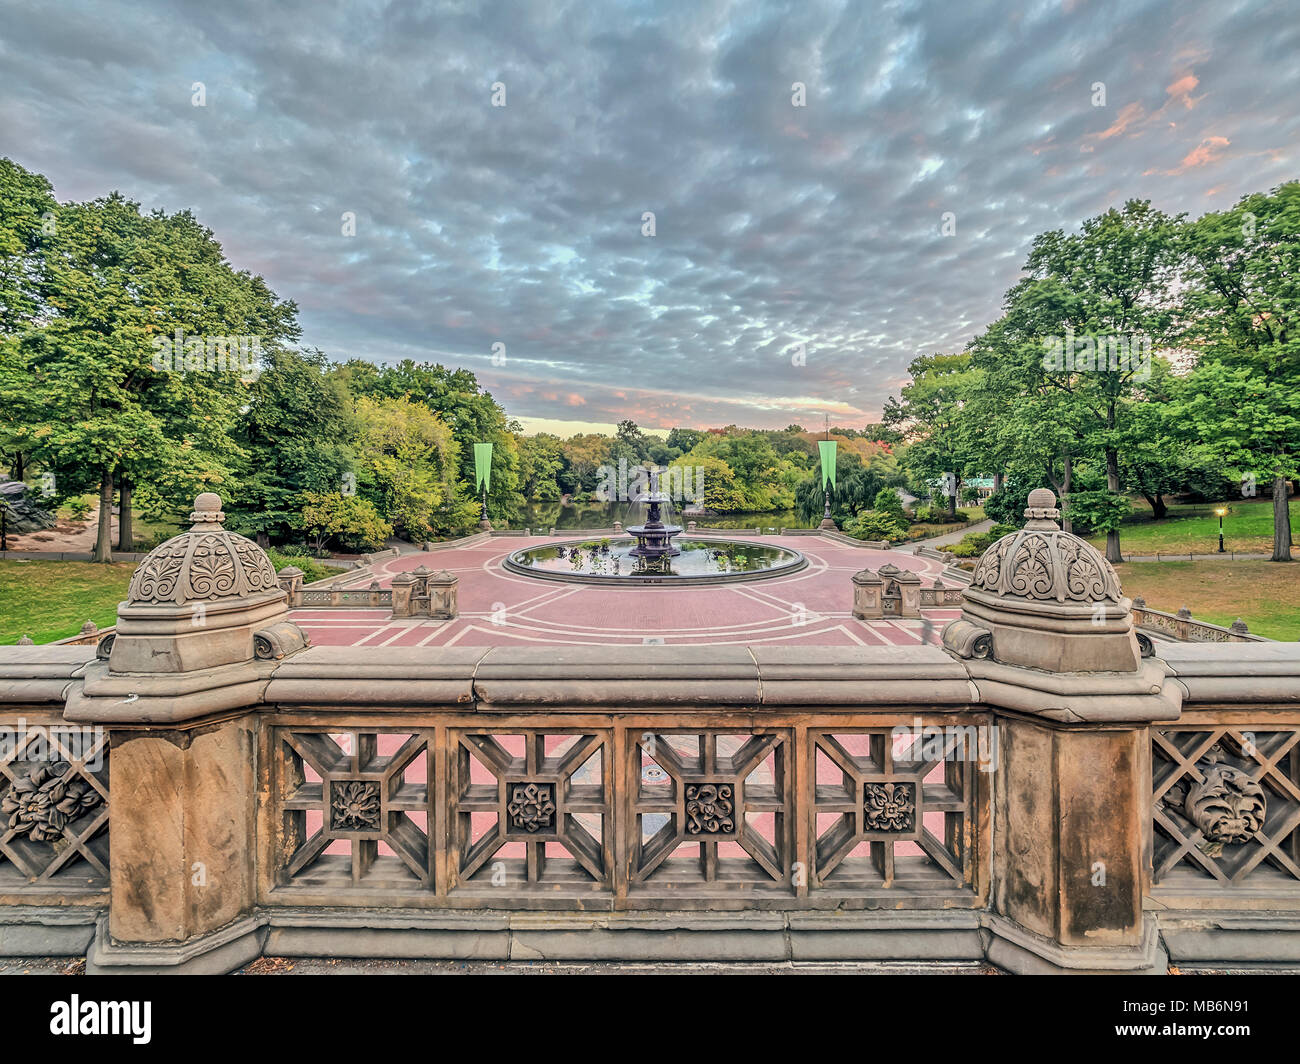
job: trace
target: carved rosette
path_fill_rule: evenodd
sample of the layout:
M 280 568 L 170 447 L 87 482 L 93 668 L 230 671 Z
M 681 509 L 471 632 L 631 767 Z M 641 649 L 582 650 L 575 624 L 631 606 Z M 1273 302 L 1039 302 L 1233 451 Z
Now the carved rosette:
M 513 785 L 507 811 L 511 828 L 531 833 L 554 830 L 555 824 L 556 804 L 553 784 L 528 782 Z
M 163 603 L 182 604 L 253 596 L 280 589 L 279 579 L 265 553 L 252 541 L 220 527 L 225 518 L 218 496 L 205 493 L 196 500 L 192 529 L 165 542 L 151 552 L 137 569 L 131 581 L 127 599 L 132 603 Z
M 914 785 L 910 783 L 879 783 L 867 782 L 864 791 L 864 826 L 868 831 L 889 832 L 911 832 L 915 825 L 915 796 Z
M 686 832 L 691 835 L 729 835 L 735 833 L 734 807 L 734 793 L 731 785 L 724 783 L 687 784 L 684 791 L 685 804 Z
M 334 781 L 331 790 L 332 829 L 340 831 L 379 831 L 381 807 L 379 782 L 367 780 Z

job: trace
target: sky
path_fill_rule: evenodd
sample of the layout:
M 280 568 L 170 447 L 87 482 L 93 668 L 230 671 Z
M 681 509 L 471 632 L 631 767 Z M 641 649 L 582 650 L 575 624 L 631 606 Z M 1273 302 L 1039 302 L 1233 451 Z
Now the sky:
M 874 421 L 918 354 L 958 351 L 996 316 L 1036 234 L 1079 223 L 1133 197 L 1195 216 L 1300 176 L 1300 8 L 1286 2 L 817 2 L 566 3 L 281 2 L 268 0 L 0 3 L 0 153 L 49 177 L 60 200 L 87 200 L 117 189 L 148 208 L 191 209 L 220 239 L 230 260 L 299 305 L 304 342 L 338 359 L 427 360 L 468 368 L 528 431 L 585 432 L 629 417 L 646 427 L 862 425 Z

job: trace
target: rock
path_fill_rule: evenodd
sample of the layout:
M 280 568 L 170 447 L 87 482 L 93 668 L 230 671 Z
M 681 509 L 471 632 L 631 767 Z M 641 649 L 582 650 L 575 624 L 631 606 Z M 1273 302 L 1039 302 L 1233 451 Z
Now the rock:
M 7 528 L 10 533 L 19 534 L 40 531 L 54 527 L 56 522 L 54 516 L 40 508 L 30 490 L 23 482 L 14 480 L 0 473 L 0 497 L 8 506 Z

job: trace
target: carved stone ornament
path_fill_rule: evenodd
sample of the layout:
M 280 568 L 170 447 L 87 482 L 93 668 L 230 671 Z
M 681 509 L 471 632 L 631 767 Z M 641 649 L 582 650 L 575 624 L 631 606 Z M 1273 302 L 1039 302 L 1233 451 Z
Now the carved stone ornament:
M 915 822 L 915 798 L 914 785 L 909 783 L 869 783 L 865 783 L 864 811 L 864 824 L 867 830 L 883 832 L 905 832 L 913 830 Z
M 531 833 L 553 830 L 556 810 L 554 799 L 554 785 L 549 783 L 530 783 L 514 784 L 511 789 L 511 795 L 507 810 L 511 827 Z
M 725 783 L 702 783 L 686 785 L 684 792 L 685 803 L 686 833 L 693 835 L 729 835 L 735 833 L 733 786 Z
M 41 764 L 16 778 L 0 803 L 0 811 L 8 816 L 7 826 L 9 830 L 34 842 L 56 842 L 64 837 L 70 824 L 102 803 L 102 794 L 79 776 L 69 776 L 69 766 L 61 761 L 51 764 Z
M 1024 528 L 1001 538 L 984 552 L 975 569 L 971 587 L 998 595 L 1032 600 L 1093 603 L 1121 601 L 1122 594 L 1118 578 L 1112 566 L 1095 548 L 1071 534 L 1061 531 L 1057 523 L 1060 512 L 1055 506 L 1055 495 L 1048 489 L 1035 489 L 1030 495 Z
M 1245 772 L 1226 765 L 1216 764 L 1203 771 L 1204 781 L 1189 786 L 1184 804 L 1184 813 L 1211 843 L 1237 844 L 1249 841 L 1262 827 L 1266 812 L 1266 797 L 1263 788 Z
M 127 599 L 132 603 L 162 603 L 181 604 L 251 596 L 280 589 L 279 578 L 265 553 L 251 541 L 221 527 L 225 519 L 220 497 L 212 493 L 203 493 L 196 499 L 191 530 L 168 540 L 153 550 L 138 567 L 130 583 Z
M 378 831 L 381 810 L 379 782 L 370 780 L 340 781 L 332 783 L 331 796 L 332 826 L 335 830 L 350 831 Z

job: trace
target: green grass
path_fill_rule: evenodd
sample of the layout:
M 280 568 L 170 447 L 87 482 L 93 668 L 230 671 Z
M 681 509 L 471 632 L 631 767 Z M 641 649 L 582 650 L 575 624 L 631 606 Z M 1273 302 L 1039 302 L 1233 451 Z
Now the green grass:
M 105 565 L 87 562 L 33 561 L 0 560 L 0 645 L 14 644 L 25 634 L 39 644 L 77 635 L 88 618 L 101 628 L 115 624 L 117 603 L 124 600 L 135 564 Z
M 1251 501 L 1171 507 L 1169 517 L 1160 521 L 1153 521 L 1149 507 L 1143 502 L 1142 508 L 1120 527 L 1121 549 L 1124 555 L 1214 553 L 1218 547 L 1218 518 L 1213 512 L 1217 505 L 1229 510 L 1223 521 L 1225 550 L 1241 553 L 1271 553 L 1273 544 L 1273 519 L 1271 498 Z M 1289 502 L 1293 530 L 1300 529 L 1300 499 Z M 1088 539 L 1095 546 L 1104 549 L 1105 536 Z
M 1300 639 L 1300 563 L 1276 563 L 1262 560 L 1216 561 L 1189 562 L 1130 562 L 1116 567 L 1125 594 L 1131 597 L 1143 597 L 1149 607 L 1173 613 L 1185 605 L 1195 619 L 1226 626 L 1240 616 L 1253 634 L 1290 642 Z

